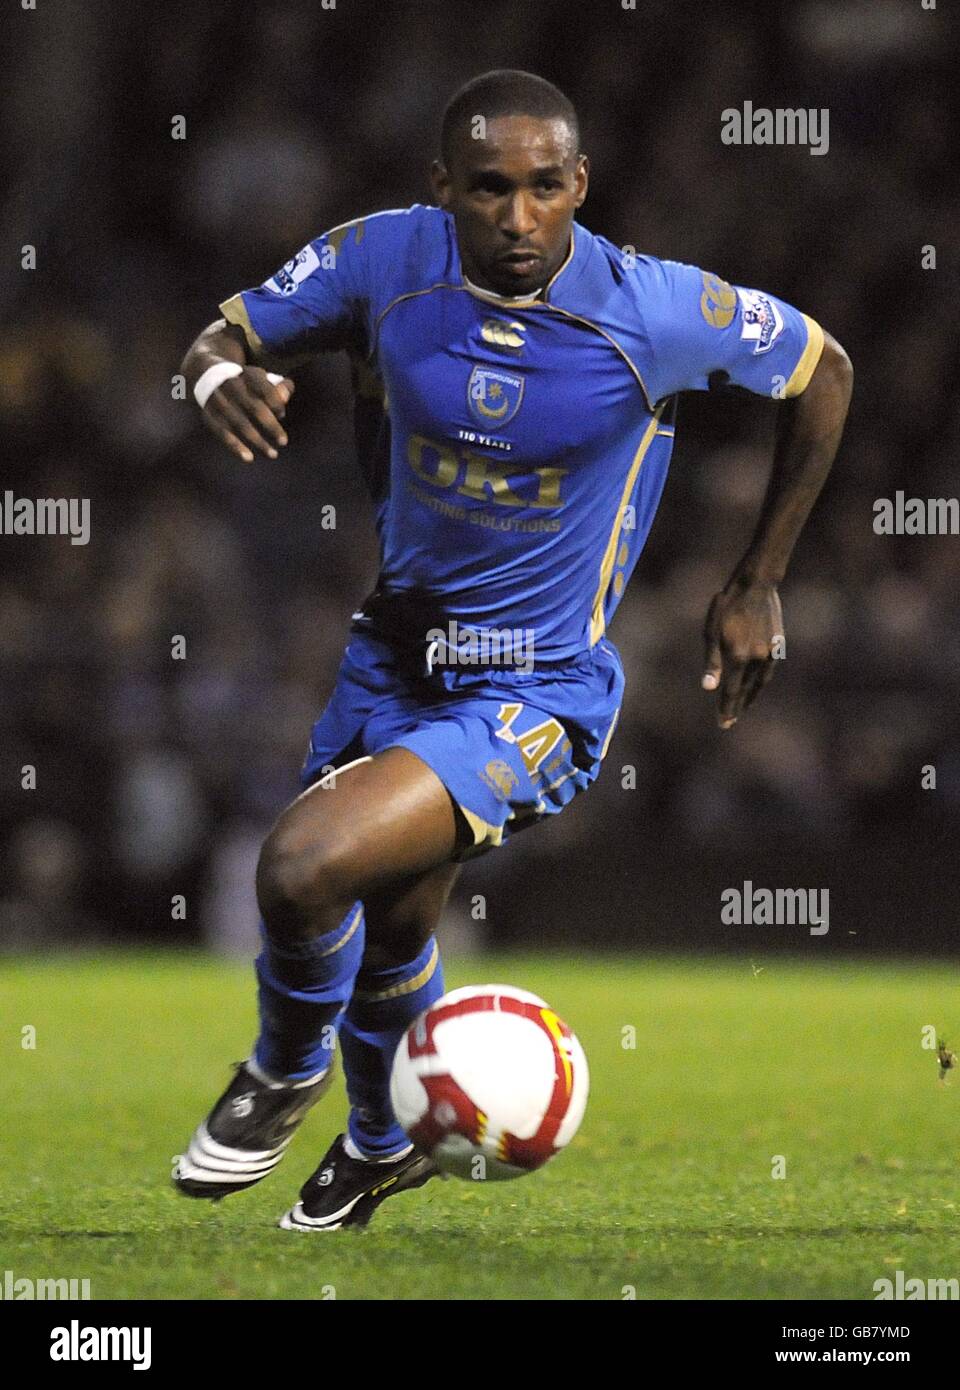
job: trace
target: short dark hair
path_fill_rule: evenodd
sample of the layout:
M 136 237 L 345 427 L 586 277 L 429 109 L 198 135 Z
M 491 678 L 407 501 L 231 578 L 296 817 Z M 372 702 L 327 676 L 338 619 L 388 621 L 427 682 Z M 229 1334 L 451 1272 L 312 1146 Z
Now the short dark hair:
M 450 100 L 443 114 L 441 129 L 441 158 L 449 170 L 455 136 L 464 122 L 480 114 L 488 120 L 507 115 L 526 115 L 547 119 L 563 119 L 570 128 L 578 154 L 580 141 L 579 121 L 573 104 L 558 88 L 544 78 L 523 70 L 497 69 L 479 75 L 460 87 Z

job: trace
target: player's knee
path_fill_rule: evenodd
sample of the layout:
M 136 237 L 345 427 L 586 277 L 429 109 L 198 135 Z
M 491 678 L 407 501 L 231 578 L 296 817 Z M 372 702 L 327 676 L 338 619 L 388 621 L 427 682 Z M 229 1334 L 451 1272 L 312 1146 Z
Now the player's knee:
M 287 938 L 308 938 L 322 933 L 327 928 L 326 913 L 355 895 L 349 867 L 349 857 L 344 847 L 321 835 L 309 838 L 280 824 L 272 831 L 262 847 L 256 872 L 256 888 L 258 903 L 268 931 L 272 936 Z

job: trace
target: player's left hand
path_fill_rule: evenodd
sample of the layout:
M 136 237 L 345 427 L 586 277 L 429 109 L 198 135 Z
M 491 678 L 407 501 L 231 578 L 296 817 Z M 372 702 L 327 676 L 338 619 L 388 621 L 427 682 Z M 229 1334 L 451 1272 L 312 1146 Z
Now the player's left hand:
M 724 729 L 730 728 L 772 676 L 774 667 L 774 644 L 783 645 L 783 615 L 776 585 L 731 581 L 728 587 L 713 597 L 705 622 L 706 669 L 702 679 L 703 690 L 718 691 L 717 713 L 719 726 Z

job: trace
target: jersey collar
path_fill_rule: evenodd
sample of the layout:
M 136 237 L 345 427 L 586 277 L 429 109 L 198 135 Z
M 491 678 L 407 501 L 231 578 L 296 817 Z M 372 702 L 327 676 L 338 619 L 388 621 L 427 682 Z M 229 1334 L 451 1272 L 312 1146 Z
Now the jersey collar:
M 507 296 L 476 286 L 461 269 L 461 276 L 464 287 L 473 295 L 506 308 L 516 307 L 525 303 L 541 299 L 543 292 L 542 288 L 533 295 L 525 294 L 517 296 Z

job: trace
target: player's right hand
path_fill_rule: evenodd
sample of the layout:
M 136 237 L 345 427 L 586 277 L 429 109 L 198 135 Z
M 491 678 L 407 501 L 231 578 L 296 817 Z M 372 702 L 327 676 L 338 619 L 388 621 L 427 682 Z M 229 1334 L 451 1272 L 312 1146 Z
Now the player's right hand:
M 732 727 L 770 679 L 775 669 L 775 657 L 784 640 L 782 607 L 776 586 L 768 583 L 740 581 L 734 576 L 724 590 L 713 597 L 705 624 L 706 668 L 701 681 L 703 690 L 718 691 L 717 718 L 721 730 Z
M 245 366 L 241 374 L 228 378 L 210 396 L 202 412 L 204 420 L 210 430 L 243 462 L 253 462 L 255 450 L 272 459 L 278 458 L 277 448 L 287 445 L 288 438 L 281 422 L 285 415 L 285 408 L 295 389 L 294 382 L 286 377 L 276 384 L 270 380 L 265 369 L 254 366 Z

